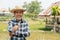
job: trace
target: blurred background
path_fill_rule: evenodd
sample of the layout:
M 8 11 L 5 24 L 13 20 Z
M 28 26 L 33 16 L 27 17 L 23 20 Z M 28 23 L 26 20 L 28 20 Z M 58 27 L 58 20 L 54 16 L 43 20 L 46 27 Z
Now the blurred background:
M 31 33 L 30 37 L 27 37 L 27 40 L 60 40 L 60 0 L 0 0 L 0 40 L 9 40 L 8 26 L 8 21 L 14 18 L 14 15 L 11 13 L 9 11 L 16 6 L 17 7 L 18 6 L 22 7 L 26 9 L 26 11 L 23 16 L 24 19 L 28 21 L 30 29 L 30 33 Z

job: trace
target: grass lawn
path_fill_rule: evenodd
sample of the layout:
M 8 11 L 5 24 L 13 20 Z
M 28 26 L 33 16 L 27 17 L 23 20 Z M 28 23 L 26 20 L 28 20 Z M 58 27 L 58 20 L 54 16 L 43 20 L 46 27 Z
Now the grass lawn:
M 30 37 L 27 37 L 27 40 L 60 40 L 60 33 L 48 32 L 50 31 L 46 32 L 41 31 L 43 32 L 39 32 L 40 30 L 40 28 L 44 28 L 45 26 L 45 22 L 41 20 L 42 21 L 34 21 L 29 19 L 29 21 L 27 20 L 29 24 L 30 30 L 34 30 L 29 33 L 31 33 Z M 0 22 L 0 40 L 8 40 L 9 38 L 9 36 L 7 30 L 7 26 L 8 26 L 6 22 Z
M 27 37 L 27 40 L 60 40 L 60 34 L 59 33 L 47 32 L 40 32 L 36 31 L 38 32 L 31 32 L 31 33 L 30 37 Z M 0 32 L 0 40 L 8 40 L 9 38 L 8 32 Z
M 31 30 L 40 30 L 40 28 L 44 28 L 45 26 L 45 22 L 43 20 L 39 21 L 34 21 L 28 18 L 29 19 L 26 18 L 28 22 L 30 29 Z M 7 30 L 8 24 L 8 22 L 2 21 L 0 21 L 0 31 L 4 31 Z
M 1 22 L 0 20 L 0 32 L 5 31 L 7 30 L 7 26 L 8 26 L 6 22 Z

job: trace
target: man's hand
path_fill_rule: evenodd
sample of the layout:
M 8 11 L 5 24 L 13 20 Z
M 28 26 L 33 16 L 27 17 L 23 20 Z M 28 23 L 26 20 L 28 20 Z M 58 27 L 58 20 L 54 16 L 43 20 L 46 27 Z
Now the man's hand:
M 14 33 L 17 29 L 18 31 L 19 26 L 17 25 L 16 25 L 13 27 Z
M 20 26 L 20 21 L 19 21 L 17 26 L 16 24 L 13 28 L 13 29 L 15 33 L 16 29 L 17 31 Z

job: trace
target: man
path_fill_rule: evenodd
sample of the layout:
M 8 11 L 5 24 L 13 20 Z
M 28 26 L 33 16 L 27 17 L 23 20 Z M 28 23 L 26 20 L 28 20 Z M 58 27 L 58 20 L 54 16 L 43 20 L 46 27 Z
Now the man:
M 25 10 L 19 7 L 17 7 L 11 10 L 9 11 L 14 14 L 15 18 L 15 19 L 9 21 L 8 24 L 8 29 L 10 37 L 10 40 L 26 40 L 26 37 L 30 35 L 29 26 L 28 28 L 28 23 L 24 20 L 22 19 L 23 13 L 24 15 Z

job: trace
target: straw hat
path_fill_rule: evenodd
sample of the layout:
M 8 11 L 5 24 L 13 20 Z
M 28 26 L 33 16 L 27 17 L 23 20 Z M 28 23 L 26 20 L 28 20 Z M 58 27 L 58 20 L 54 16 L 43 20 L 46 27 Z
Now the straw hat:
M 14 11 L 19 11 L 24 12 L 27 10 L 22 8 L 22 7 L 17 6 L 9 11 L 12 13 L 16 12 Z

